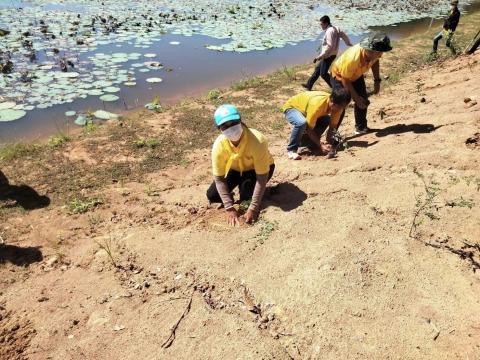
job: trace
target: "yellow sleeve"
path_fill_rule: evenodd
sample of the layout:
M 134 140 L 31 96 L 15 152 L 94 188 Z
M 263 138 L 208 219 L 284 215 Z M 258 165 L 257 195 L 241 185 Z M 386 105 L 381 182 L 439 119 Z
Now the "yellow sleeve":
M 227 161 L 227 160 L 223 151 L 222 144 L 220 143 L 222 142 L 217 139 L 213 145 L 211 159 L 212 157 L 212 171 L 214 176 L 225 176 L 225 169 Z
M 259 142 L 255 149 L 253 153 L 253 157 L 254 167 L 256 174 L 261 175 L 266 174 L 269 172 L 272 161 L 272 157 L 271 156 L 268 147 L 268 142 L 264 137 L 261 142 Z

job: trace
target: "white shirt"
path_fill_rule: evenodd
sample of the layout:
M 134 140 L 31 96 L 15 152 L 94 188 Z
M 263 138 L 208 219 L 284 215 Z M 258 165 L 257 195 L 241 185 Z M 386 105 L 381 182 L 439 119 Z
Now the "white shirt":
M 322 44 L 322 48 L 319 58 L 324 59 L 338 54 L 339 43 L 340 37 L 346 44 L 350 44 L 350 41 L 347 35 L 337 27 L 332 25 L 328 25 L 330 26 L 326 29 Z

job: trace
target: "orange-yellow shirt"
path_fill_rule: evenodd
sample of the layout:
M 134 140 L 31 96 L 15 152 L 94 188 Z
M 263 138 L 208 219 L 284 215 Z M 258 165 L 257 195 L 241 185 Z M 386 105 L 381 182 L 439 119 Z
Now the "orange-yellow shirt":
M 377 60 L 371 61 L 370 62 L 365 59 L 365 50 L 358 44 L 349 48 L 338 57 L 333 63 L 330 70 L 330 74 L 338 80 L 340 81 L 343 79 L 353 82 L 360 78 L 364 74 L 370 69 Z
M 212 150 L 212 167 L 214 176 L 226 176 L 231 169 L 241 172 L 253 170 L 259 175 L 267 174 L 270 169 L 270 165 L 274 163 L 273 157 L 271 155 L 268 148 L 268 143 L 265 137 L 257 130 L 243 126 L 243 133 L 239 144 L 236 148 L 223 134 L 219 135 L 214 143 Z
M 315 126 L 318 119 L 323 116 L 330 115 L 331 117 L 331 124 L 337 124 L 341 115 L 341 112 L 331 114 L 329 103 L 330 93 L 323 91 L 306 91 L 291 97 L 284 105 L 282 109 L 284 113 L 288 108 L 293 108 L 301 112 L 306 118 L 309 128 L 313 129 Z

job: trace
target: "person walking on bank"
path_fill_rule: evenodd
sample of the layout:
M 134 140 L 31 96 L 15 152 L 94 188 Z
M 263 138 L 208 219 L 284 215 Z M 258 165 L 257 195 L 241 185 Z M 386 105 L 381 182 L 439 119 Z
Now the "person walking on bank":
M 260 211 L 261 202 L 266 189 L 266 185 L 272 176 L 275 168 L 274 161 L 269 151 L 267 140 L 259 131 L 248 127 L 243 123 L 236 107 L 232 105 L 222 105 L 214 112 L 214 120 L 217 127 L 222 133 L 214 142 L 212 150 L 212 164 L 214 179 L 206 194 L 210 203 L 222 203 L 226 211 L 228 223 L 232 226 L 238 225 L 240 215 L 234 206 L 234 200 L 231 192 L 238 186 L 240 194 L 240 201 L 251 201 L 245 216 L 245 222 L 250 223 L 257 221 Z
M 336 89 L 332 93 L 321 91 L 309 91 L 303 92 L 292 97 L 285 103 L 282 109 L 287 120 L 293 126 L 289 142 L 287 148 L 287 154 L 290 159 L 299 160 L 302 158 L 297 152 L 305 132 L 311 141 L 319 148 L 323 154 L 331 150 L 322 145 L 320 138 L 328 126 L 327 138 L 327 142 L 331 144 L 333 135 L 337 129 L 341 115 L 345 107 L 349 104 L 351 97 L 349 93 L 343 89 Z
M 306 83 L 301 85 L 305 88 L 310 91 L 320 76 L 330 87 L 330 76 L 328 72 L 331 65 L 338 53 L 340 37 L 344 41 L 347 46 L 353 46 L 346 34 L 337 27 L 332 25 L 328 16 L 323 16 L 320 20 L 321 29 L 325 31 L 325 33 L 322 44 L 321 53 L 312 61 L 317 64 L 313 73 Z
M 392 51 L 389 37 L 382 33 L 375 33 L 360 41 L 362 42 L 346 50 L 332 65 L 330 73 L 331 75 L 331 83 L 333 90 L 343 88 L 349 92 L 354 102 L 355 130 L 355 134 L 364 134 L 368 132 L 367 121 L 367 109 L 370 103 L 368 97 L 364 76 L 364 74 L 371 68 L 374 80 L 374 94 L 378 94 L 380 90 L 380 59 L 384 52 Z M 344 111 L 340 117 L 339 124 L 344 118 Z
M 451 8 L 449 12 L 448 16 L 444 21 L 443 30 L 436 35 L 433 41 L 433 48 L 432 53 L 436 54 L 438 48 L 438 44 L 441 38 L 445 37 L 446 45 L 455 55 L 456 50 L 452 42 L 454 33 L 458 25 L 460 18 L 461 14 L 458 8 L 458 0 L 452 0 L 451 3 Z

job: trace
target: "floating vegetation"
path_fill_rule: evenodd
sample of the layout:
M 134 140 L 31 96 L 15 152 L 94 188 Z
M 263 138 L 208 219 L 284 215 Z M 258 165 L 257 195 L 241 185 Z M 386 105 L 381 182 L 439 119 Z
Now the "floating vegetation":
M 4 110 L 0 110 L 0 122 L 7 122 L 17 120 L 21 118 L 27 114 L 24 110 L 6 109 Z
M 110 94 L 107 94 L 100 97 L 101 102 L 102 101 L 109 102 L 113 102 L 118 100 L 119 98 L 118 96 Z
M 6 96 L 1 104 L 2 122 L 24 116 L 24 112 L 73 102 L 77 99 L 92 96 L 103 96 L 120 91 L 121 86 L 136 86 L 135 74 L 162 70 L 168 72 L 159 61 L 142 62 L 146 59 L 158 59 L 158 54 L 147 51 L 167 33 L 176 35 L 191 36 L 197 34 L 223 40 L 221 44 L 206 44 L 206 48 L 218 51 L 244 52 L 282 47 L 317 38 L 321 31 L 318 23 L 325 10 L 339 15 L 332 20 L 350 33 L 360 34 L 366 31 L 366 26 L 387 25 L 444 12 L 448 2 L 437 0 L 423 2 L 408 0 L 400 3 L 392 0 L 370 1 L 358 1 L 354 6 L 350 0 L 326 0 L 321 8 L 315 0 L 280 1 L 260 0 L 254 2 L 243 0 L 200 0 L 193 2 L 185 0 L 140 0 L 136 1 L 96 0 L 14 0 L 2 2 L 0 9 L 0 91 Z M 12 102 L 24 107 L 5 112 L 5 107 Z M 134 52 L 106 51 L 107 49 L 135 48 Z M 170 45 L 180 46 L 181 41 L 168 41 Z M 161 82 L 160 77 L 151 77 L 158 80 L 146 82 Z
M 93 115 L 98 119 L 104 120 L 117 119 L 118 117 L 118 115 L 104 110 L 98 110 L 93 113 Z

